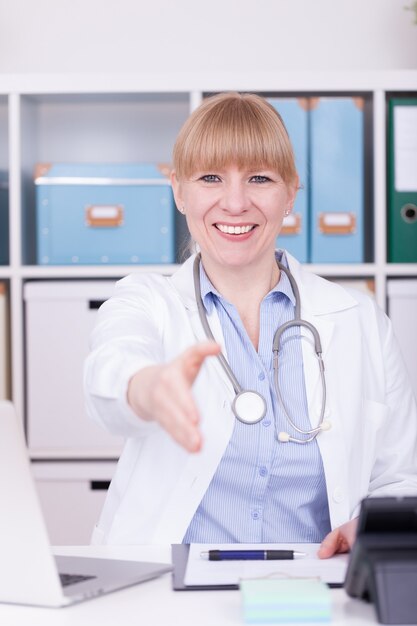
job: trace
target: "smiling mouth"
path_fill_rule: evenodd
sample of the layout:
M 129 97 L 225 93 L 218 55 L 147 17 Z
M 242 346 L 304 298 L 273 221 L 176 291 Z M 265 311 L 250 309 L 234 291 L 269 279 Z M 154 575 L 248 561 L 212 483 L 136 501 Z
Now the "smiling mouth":
M 256 226 L 255 224 L 242 226 L 234 226 L 222 224 L 215 224 L 215 227 L 223 233 L 228 234 L 235 235 L 246 234 L 255 228 Z

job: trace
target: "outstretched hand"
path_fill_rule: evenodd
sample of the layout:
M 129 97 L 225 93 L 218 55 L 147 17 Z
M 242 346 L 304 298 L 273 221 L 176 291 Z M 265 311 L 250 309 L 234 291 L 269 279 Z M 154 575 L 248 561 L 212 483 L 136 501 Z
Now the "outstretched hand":
M 349 552 L 355 540 L 357 525 L 357 519 L 353 519 L 330 532 L 324 539 L 322 542 L 318 552 L 318 557 L 323 559 L 328 558 L 336 554 Z
M 199 427 L 200 416 L 191 391 L 194 382 L 206 357 L 218 355 L 221 349 L 219 345 L 212 341 L 194 345 L 185 351 L 171 362 L 165 364 L 146 367 L 135 374 L 130 381 L 128 389 L 128 402 L 133 409 L 142 419 L 157 421 L 182 447 L 191 452 L 196 452 L 200 450 L 202 445 L 202 439 Z

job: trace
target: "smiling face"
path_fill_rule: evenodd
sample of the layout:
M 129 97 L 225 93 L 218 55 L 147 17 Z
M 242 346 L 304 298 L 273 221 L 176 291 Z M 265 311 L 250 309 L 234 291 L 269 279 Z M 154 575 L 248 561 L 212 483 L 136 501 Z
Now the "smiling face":
M 199 245 L 205 267 L 243 267 L 248 265 L 272 263 L 274 258 L 275 240 L 280 231 L 285 213 L 291 211 L 297 189 L 286 184 L 278 173 L 268 168 L 240 168 L 236 165 L 229 165 L 216 170 L 200 171 L 187 178 L 179 180 L 173 173 L 172 183 L 177 206 L 184 208 L 188 226 L 192 237 Z
M 275 239 L 280 231 L 285 213 L 291 210 L 295 197 L 298 181 L 291 144 L 281 117 L 268 101 L 254 94 L 225 93 L 205 99 L 186 121 L 176 140 L 173 153 L 174 169 L 172 183 L 177 206 L 184 210 L 191 235 L 200 247 L 205 268 L 210 263 L 222 272 L 227 267 L 242 267 L 259 263 L 265 269 L 265 259 L 269 259 L 270 265 L 275 263 L 274 256 Z

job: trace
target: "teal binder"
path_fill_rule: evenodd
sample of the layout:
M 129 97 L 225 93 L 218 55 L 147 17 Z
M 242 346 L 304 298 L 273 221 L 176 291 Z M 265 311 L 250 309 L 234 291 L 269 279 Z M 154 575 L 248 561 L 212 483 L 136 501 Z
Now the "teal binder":
M 388 230 L 387 234 L 388 252 L 388 261 L 395 263 L 412 263 L 417 261 L 417 98 L 390 98 L 388 105 L 388 153 L 387 157 L 388 203 Z

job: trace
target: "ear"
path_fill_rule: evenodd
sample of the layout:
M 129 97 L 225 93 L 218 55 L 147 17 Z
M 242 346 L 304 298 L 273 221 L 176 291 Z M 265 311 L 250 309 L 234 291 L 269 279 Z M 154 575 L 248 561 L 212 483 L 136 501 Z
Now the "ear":
M 171 173 L 171 184 L 176 205 L 179 211 L 183 214 L 183 207 L 182 190 L 182 186 L 177 177 L 174 169 Z
M 299 177 L 297 176 L 296 180 L 291 184 L 287 186 L 288 194 L 286 212 L 287 215 L 291 213 L 295 202 L 296 196 L 299 188 Z

